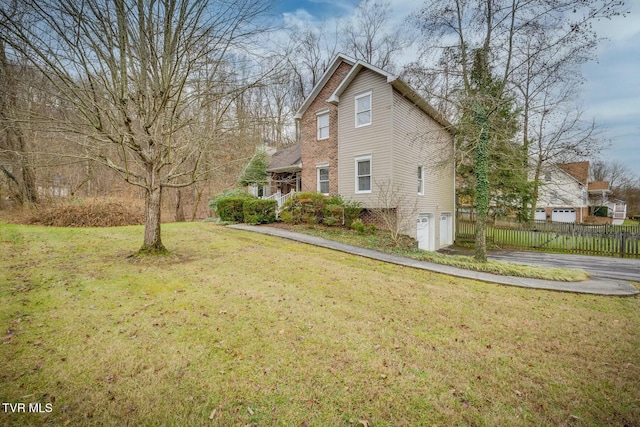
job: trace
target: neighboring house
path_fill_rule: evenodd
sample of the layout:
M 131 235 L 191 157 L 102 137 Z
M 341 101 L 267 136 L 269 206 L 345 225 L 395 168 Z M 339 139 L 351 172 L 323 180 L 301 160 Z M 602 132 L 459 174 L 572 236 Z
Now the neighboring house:
M 36 188 L 40 197 L 51 197 L 55 198 L 60 197 L 68 197 L 71 193 L 71 185 L 67 179 L 61 176 L 57 175 L 52 178 L 44 179 L 44 185 L 40 185 Z
M 608 182 L 589 182 L 589 160 L 571 163 L 557 164 L 545 171 L 541 178 L 539 195 L 534 219 L 538 221 L 581 223 L 585 222 L 593 212 L 593 206 L 608 206 L 609 216 L 617 220 L 620 215 L 624 218 L 626 207 L 622 201 L 609 200 L 610 191 Z
M 272 192 L 285 194 L 288 190 L 315 191 L 325 194 L 340 194 L 346 199 L 360 202 L 365 210 L 390 209 L 405 223 L 404 233 L 417 239 L 420 249 L 435 250 L 453 243 L 455 199 L 454 147 L 452 125 L 448 122 L 398 77 L 362 61 L 338 54 L 296 114 L 299 143 L 278 152 L 274 155 L 268 169 L 272 178 Z
M 538 200 L 534 219 L 539 221 L 544 220 L 550 220 L 554 222 L 583 222 L 589 213 L 588 204 L 588 191 L 589 161 L 561 164 L 557 164 L 545 171 L 541 178 Z
M 591 214 L 596 215 L 596 210 L 605 211 L 599 213 L 599 216 L 605 216 L 611 218 L 613 225 L 622 225 L 626 216 L 627 210 L 627 206 L 624 201 L 613 198 L 609 182 L 605 181 L 593 181 L 588 184 L 589 203 L 591 210 Z

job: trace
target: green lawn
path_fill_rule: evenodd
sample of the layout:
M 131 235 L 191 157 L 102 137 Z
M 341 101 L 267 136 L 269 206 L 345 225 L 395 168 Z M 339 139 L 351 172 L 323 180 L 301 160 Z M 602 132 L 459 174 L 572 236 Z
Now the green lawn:
M 0 398 L 3 403 L 40 403 L 43 413 L 13 413 L 5 404 L 0 412 L 0 425 L 53 425 L 285 426 L 552 425 L 636 425 L 640 417 L 640 297 L 618 298 L 567 294 L 491 285 L 383 263 L 266 236 L 200 223 L 163 225 L 164 241 L 173 254 L 169 259 L 128 258 L 141 244 L 143 228 L 67 229 L 0 224 L 0 324 L 4 332 L 0 355 Z

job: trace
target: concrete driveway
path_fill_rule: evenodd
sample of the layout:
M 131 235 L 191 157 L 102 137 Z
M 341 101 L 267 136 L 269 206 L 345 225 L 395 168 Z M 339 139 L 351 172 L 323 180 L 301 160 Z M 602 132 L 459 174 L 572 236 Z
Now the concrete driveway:
M 497 275 L 488 273 L 472 271 L 454 267 L 422 261 L 330 240 L 278 228 L 265 226 L 255 226 L 243 224 L 229 225 L 229 228 L 265 234 L 348 253 L 381 261 L 458 277 L 511 286 L 569 292 L 615 296 L 629 296 L 639 294 L 639 290 L 626 280 L 614 279 L 606 277 L 593 277 L 583 282 L 565 282 Z
M 488 258 L 494 260 L 526 264 L 557 267 L 568 268 L 576 268 L 581 269 L 593 276 L 600 277 L 640 282 L 640 259 L 592 256 L 535 252 L 528 252 L 508 251 L 490 251 Z

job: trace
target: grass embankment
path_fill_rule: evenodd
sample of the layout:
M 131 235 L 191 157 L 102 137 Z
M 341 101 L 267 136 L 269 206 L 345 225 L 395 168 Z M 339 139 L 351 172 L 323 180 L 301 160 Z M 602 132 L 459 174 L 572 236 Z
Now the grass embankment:
M 396 246 L 388 237 L 388 233 L 381 231 L 370 233 L 359 233 L 342 228 L 331 228 L 319 226 L 311 227 L 303 225 L 299 225 L 291 227 L 296 231 L 346 243 L 420 260 L 476 271 L 491 273 L 500 275 L 570 282 L 577 282 L 586 280 L 590 277 L 584 270 L 546 267 L 540 267 L 528 265 L 494 261 L 483 263 L 476 262 L 472 256 L 454 255 L 447 255 L 436 252 L 431 252 L 415 249 L 412 241 L 402 241 L 400 246 Z
M 286 426 L 547 425 L 635 425 L 640 417 L 640 337 L 639 298 L 614 298 L 567 294 L 497 286 L 387 264 L 275 238 L 204 224 L 173 224 L 164 226 L 164 240 L 174 255 L 168 258 L 126 258 L 138 248 L 143 233 L 140 227 L 101 229 L 64 229 L 0 224 L 0 326 L 6 331 L 0 351 L 0 400 L 9 403 L 41 403 L 42 413 L 12 413 L 7 409 L 0 410 L 0 425 L 173 425 Z

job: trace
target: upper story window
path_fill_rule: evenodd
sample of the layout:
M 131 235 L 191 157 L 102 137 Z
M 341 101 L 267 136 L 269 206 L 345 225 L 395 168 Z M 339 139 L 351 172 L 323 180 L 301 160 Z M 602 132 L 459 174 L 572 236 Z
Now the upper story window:
M 423 166 L 419 164 L 417 173 L 418 177 L 418 194 L 423 196 L 424 192 L 424 173 Z
M 359 95 L 355 97 L 355 126 L 358 127 L 370 125 L 372 121 L 371 116 L 371 92 L 367 92 L 367 93 Z
M 368 155 L 355 158 L 355 164 L 356 180 L 355 193 L 371 193 L 371 181 L 372 176 L 371 169 L 371 155 Z
M 320 140 L 329 138 L 329 112 L 325 111 L 317 114 L 317 139 Z

